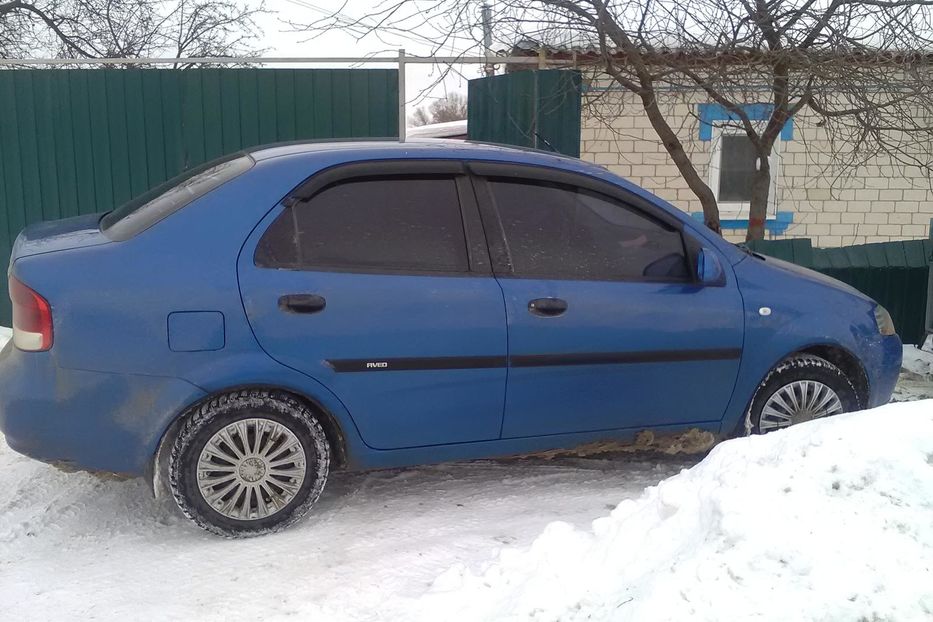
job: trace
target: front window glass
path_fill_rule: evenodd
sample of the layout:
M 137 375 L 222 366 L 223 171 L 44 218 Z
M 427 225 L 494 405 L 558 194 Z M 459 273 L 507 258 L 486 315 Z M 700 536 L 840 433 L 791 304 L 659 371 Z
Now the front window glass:
M 684 246 L 680 232 L 612 198 L 580 188 L 546 182 L 493 179 L 489 183 L 503 227 L 515 276 L 618 280 L 662 279 L 687 280 L 688 272 Z

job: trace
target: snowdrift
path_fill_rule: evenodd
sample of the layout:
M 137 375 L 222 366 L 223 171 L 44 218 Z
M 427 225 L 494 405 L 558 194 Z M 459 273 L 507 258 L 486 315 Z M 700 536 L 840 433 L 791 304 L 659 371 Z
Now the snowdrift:
M 565 523 L 551 523 L 527 550 L 505 550 L 479 574 L 458 565 L 440 576 L 418 605 L 425 620 L 775 620 L 895 620 L 933 620 L 933 400 L 898 404 L 810 423 L 765 436 L 736 439 L 719 445 L 698 465 L 647 489 L 640 499 L 623 501 L 609 516 L 595 520 L 591 531 L 580 531 Z

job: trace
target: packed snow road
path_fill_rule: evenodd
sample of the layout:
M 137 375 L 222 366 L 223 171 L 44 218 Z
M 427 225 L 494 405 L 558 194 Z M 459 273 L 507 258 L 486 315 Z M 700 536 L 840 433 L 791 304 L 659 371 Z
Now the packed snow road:
M 772 619 L 776 620 L 933 619 L 933 487 L 933 400 L 804 425 L 761 438 L 741 439 L 720 445 L 708 459 L 631 454 L 476 462 L 358 474 L 336 474 L 310 517 L 284 533 L 250 540 L 224 541 L 199 531 L 164 502 L 153 501 L 143 481 L 102 480 L 86 474 L 66 474 L 13 453 L 0 439 L 0 611 L 19 620 L 81 618 L 136 619 L 493 620 L 682 620 Z M 905 358 L 905 384 L 896 397 L 905 400 L 932 394 L 933 356 L 917 352 Z
M 583 529 L 619 503 L 696 461 L 682 458 L 567 458 L 548 461 L 485 462 L 335 476 L 310 517 L 284 533 L 250 540 L 224 541 L 199 530 L 165 504 L 155 503 L 142 481 L 103 481 L 86 474 L 66 474 L 13 453 L 4 444 L 0 449 L 0 611 L 16 611 L 17 619 L 107 618 L 120 619 L 239 619 L 323 615 L 315 620 L 377 618 L 387 600 L 419 596 L 441 572 L 456 564 L 474 565 L 488 562 L 502 546 L 527 546 L 552 520 L 566 521 Z

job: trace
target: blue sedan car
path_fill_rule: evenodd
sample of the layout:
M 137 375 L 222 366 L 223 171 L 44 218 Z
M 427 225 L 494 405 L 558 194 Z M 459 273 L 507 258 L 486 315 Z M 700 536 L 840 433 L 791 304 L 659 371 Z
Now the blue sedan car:
M 308 512 L 333 468 L 369 469 L 534 452 L 596 441 L 629 439 L 643 429 L 671 433 L 695 427 L 724 436 L 765 432 L 806 420 L 882 404 L 890 399 L 901 363 L 901 344 L 887 312 L 872 300 L 833 279 L 733 246 L 665 202 L 599 167 L 557 155 L 474 144 L 361 142 L 288 144 L 256 149 L 204 165 L 111 212 L 33 225 L 20 234 L 13 248 L 9 278 L 14 310 L 13 340 L 0 355 L 0 427 L 13 450 L 71 468 L 151 477 L 156 488 L 167 487 L 184 513 L 202 527 L 221 536 L 257 535 L 292 524 Z

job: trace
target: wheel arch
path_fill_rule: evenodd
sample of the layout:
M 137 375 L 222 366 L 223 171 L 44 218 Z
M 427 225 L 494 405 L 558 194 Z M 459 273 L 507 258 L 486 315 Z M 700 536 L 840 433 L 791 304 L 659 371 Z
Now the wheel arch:
M 784 361 L 798 355 L 807 354 L 819 357 L 837 366 L 851 381 L 855 389 L 860 405 L 865 408 L 869 403 L 870 387 L 867 373 L 859 359 L 847 348 L 835 342 L 824 341 L 803 344 L 777 357 L 757 375 L 747 399 L 739 412 L 732 411 L 734 418 L 724 419 L 723 433 L 725 439 L 741 433 L 746 425 L 750 410 L 759 389 L 768 376 Z
M 318 418 L 332 450 L 332 464 L 338 470 L 348 468 L 350 452 L 347 436 L 338 418 L 319 400 L 291 387 L 267 383 L 245 383 L 214 390 L 200 397 L 186 406 L 171 420 L 159 439 L 156 450 L 149 461 L 145 478 L 150 482 L 154 496 L 160 497 L 166 489 L 163 478 L 172 447 L 184 421 L 202 405 L 223 394 L 246 390 L 260 390 L 281 393 L 294 398 L 312 411 Z
M 835 365 L 847 376 L 854 386 L 861 407 L 868 406 L 870 398 L 870 385 L 867 373 L 859 359 L 847 349 L 837 344 L 824 343 L 812 345 L 797 351 L 785 358 L 798 354 L 809 354 L 817 356 Z
M 870 385 L 867 373 L 859 359 L 847 348 L 837 343 L 825 341 L 804 345 L 794 349 L 777 358 L 763 373 L 756 384 L 756 389 L 767 378 L 770 373 L 784 361 L 797 355 L 808 354 L 822 358 L 838 367 L 850 380 L 855 388 L 860 404 L 864 406 L 868 404 L 870 395 Z M 746 405 L 746 412 L 754 397 L 754 393 Z

